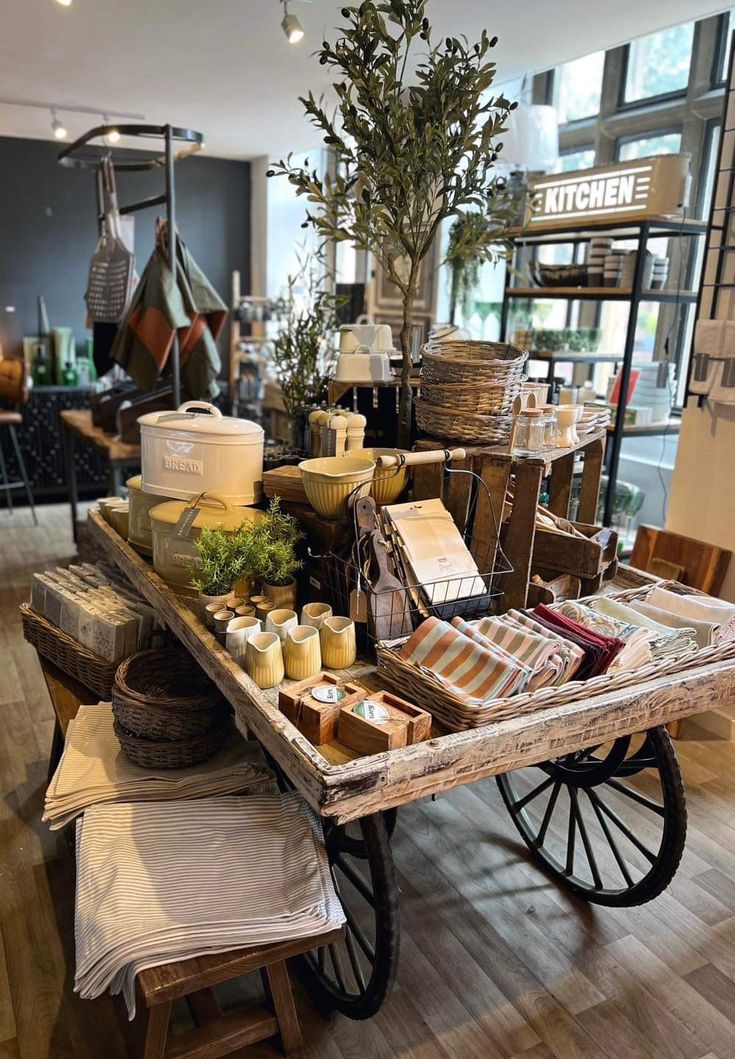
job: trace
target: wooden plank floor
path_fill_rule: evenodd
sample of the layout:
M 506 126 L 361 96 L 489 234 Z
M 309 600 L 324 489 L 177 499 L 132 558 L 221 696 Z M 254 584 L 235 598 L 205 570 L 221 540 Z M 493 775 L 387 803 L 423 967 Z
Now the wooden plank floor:
M 540 874 L 520 846 L 492 781 L 457 790 L 435 802 L 420 802 L 401 810 L 394 846 L 400 880 L 403 921 L 402 956 L 396 991 L 379 1015 L 367 1024 L 319 1016 L 297 986 L 308 1059 L 734 1059 L 735 1041 L 735 746 L 692 738 L 677 741 L 688 790 L 690 830 L 687 850 L 672 888 L 650 905 L 628 910 L 595 909 L 570 899 Z M 126 1053 L 110 1000 L 80 1001 L 73 993 L 73 865 L 65 839 L 40 823 L 53 718 L 33 650 L 23 642 L 16 605 L 26 598 L 30 571 L 67 560 L 73 554 L 67 506 L 40 507 L 38 529 L 22 509 L 11 518 L 0 510 L 0 1010 L 0 1059 L 122 1059 Z M 280 1054 L 276 1047 L 258 1046 L 241 1054 L 256 1059 Z

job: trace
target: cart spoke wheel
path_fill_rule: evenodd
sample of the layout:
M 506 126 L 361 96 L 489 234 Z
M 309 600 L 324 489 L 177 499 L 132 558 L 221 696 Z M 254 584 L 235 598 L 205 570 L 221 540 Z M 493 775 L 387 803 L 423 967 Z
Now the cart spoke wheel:
M 344 939 L 299 957 L 295 961 L 303 973 L 306 985 L 323 1007 L 337 1010 L 354 1019 L 366 1019 L 375 1015 L 392 988 L 397 970 L 399 951 L 399 912 L 397 879 L 390 846 L 390 837 L 396 825 L 397 810 L 387 810 L 345 825 L 338 825 L 328 819 L 322 821 L 332 880 L 346 918 Z M 293 785 L 274 761 L 269 759 L 282 790 L 293 789 Z
M 683 851 L 686 832 L 686 809 L 683 785 L 675 752 L 665 727 L 657 727 L 636 736 L 629 736 L 497 777 L 498 785 L 511 818 L 533 855 L 549 873 L 577 895 L 591 902 L 614 906 L 628 906 L 644 903 L 661 893 L 673 878 Z
M 392 988 L 397 967 L 399 944 L 399 922 L 397 883 L 386 823 L 380 813 L 362 819 L 344 827 L 325 821 L 325 839 L 334 886 L 346 917 L 345 938 L 323 950 L 306 954 L 300 961 L 309 987 L 321 1003 L 357 1020 L 373 1017 Z

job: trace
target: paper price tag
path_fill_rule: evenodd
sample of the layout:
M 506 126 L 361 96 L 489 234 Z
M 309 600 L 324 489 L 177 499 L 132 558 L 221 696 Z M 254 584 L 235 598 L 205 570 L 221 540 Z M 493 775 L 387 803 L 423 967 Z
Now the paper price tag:
M 198 508 L 188 508 L 182 513 L 177 522 L 174 531 L 174 536 L 180 538 L 188 537 L 199 512 Z
M 387 723 L 390 718 L 390 712 L 381 704 L 372 700 L 363 700 L 355 705 L 353 711 L 355 715 L 379 725 Z
M 342 689 L 334 685 L 322 684 L 314 687 L 311 692 L 313 698 L 319 702 L 324 703 L 337 703 L 346 698 L 346 692 Z

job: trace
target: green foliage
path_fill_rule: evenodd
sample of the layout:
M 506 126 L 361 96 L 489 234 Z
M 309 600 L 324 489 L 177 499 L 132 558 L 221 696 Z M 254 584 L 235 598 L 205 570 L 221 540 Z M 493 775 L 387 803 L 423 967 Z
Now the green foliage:
M 286 411 L 291 418 L 297 409 L 319 404 L 327 398 L 329 367 L 326 355 L 326 342 L 328 334 L 338 326 L 336 311 L 338 304 L 337 296 L 323 289 L 327 274 L 324 265 L 323 247 L 299 257 L 299 267 L 296 273 L 288 278 L 288 293 L 285 306 L 285 325 L 274 340 L 273 361 L 277 378 L 280 382 Z
M 190 567 L 189 573 L 195 586 L 200 593 L 207 595 L 221 595 L 229 592 L 236 581 L 240 578 L 249 576 L 249 555 L 245 540 L 250 525 L 243 522 L 236 533 L 229 533 L 219 528 L 204 527 L 193 543 L 199 559 L 199 565 Z
M 302 564 L 296 557 L 295 548 L 302 535 L 294 518 L 281 512 L 279 498 L 275 497 L 271 500 L 266 516 L 251 526 L 246 533 L 247 543 L 249 576 L 271 585 L 283 585 L 289 583 Z
M 318 62 L 334 71 L 337 108 L 333 118 L 311 92 L 301 100 L 310 119 L 337 160 L 336 169 L 321 177 L 314 168 L 293 165 L 290 157 L 275 164 L 269 175 L 284 175 L 309 204 L 307 220 L 324 238 L 349 242 L 373 252 L 387 276 L 398 288 L 403 300 L 401 426 L 404 443 L 410 426 L 411 331 L 421 263 L 429 252 L 443 219 L 481 209 L 489 222 L 478 235 L 475 254 L 479 260 L 493 260 L 507 252 L 506 230 L 512 216 L 505 182 L 497 178 L 494 169 L 508 115 L 517 106 L 502 95 L 488 95 L 496 75 L 496 65 L 488 57 L 497 40 L 483 31 L 479 41 L 472 44 L 464 38 L 450 37 L 433 46 L 426 0 L 365 1 L 342 9 L 344 24 L 334 45 L 324 40 Z

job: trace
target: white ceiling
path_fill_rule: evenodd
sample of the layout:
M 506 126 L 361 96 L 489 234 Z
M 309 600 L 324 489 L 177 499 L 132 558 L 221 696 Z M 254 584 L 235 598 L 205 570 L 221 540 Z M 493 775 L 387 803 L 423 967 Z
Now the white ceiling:
M 144 114 L 148 122 L 188 126 L 204 132 L 210 154 L 242 159 L 311 148 L 316 140 L 296 97 L 310 88 L 319 93 L 329 79 L 312 53 L 326 34 L 332 40 L 342 2 L 319 0 L 309 4 L 294 0 L 291 7 L 305 25 L 306 37 L 300 46 L 289 46 L 280 28 L 281 10 L 279 0 L 75 0 L 68 9 L 51 0 L 0 0 L 0 97 L 10 97 L 71 104 Z M 476 38 L 483 27 L 501 39 L 496 51 L 500 82 L 509 80 L 676 23 L 712 14 L 729 6 L 710 0 L 598 0 L 583 4 L 576 0 L 516 0 L 506 6 L 482 0 L 431 0 L 429 10 L 438 38 L 448 33 Z M 50 139 L 50 116 L 46 111 L 0 106 L 0 135 Z M 84 115 L 61 114 L 71 134 L 76 137 L 97 121 Z

